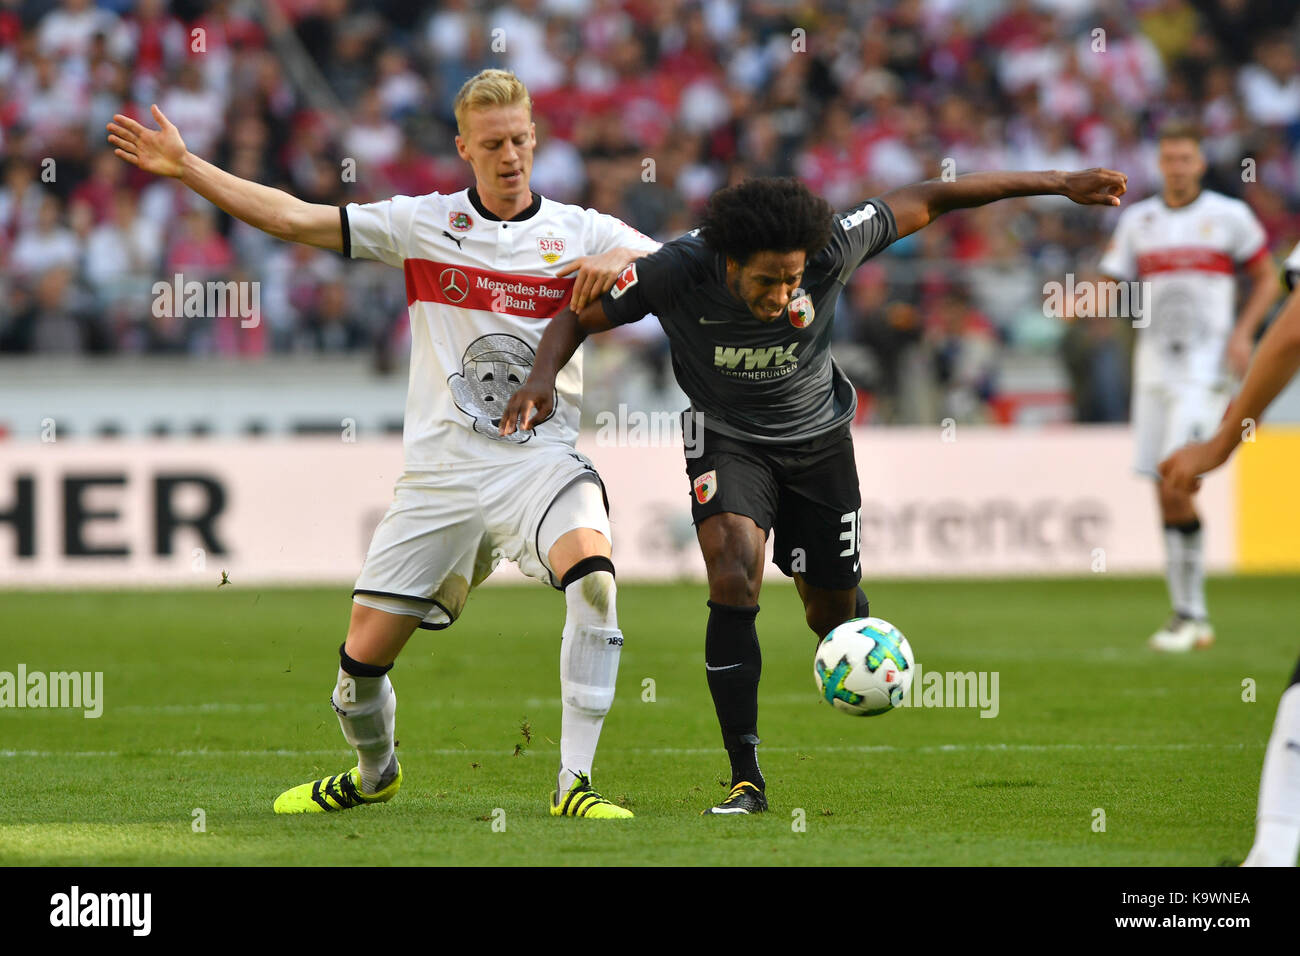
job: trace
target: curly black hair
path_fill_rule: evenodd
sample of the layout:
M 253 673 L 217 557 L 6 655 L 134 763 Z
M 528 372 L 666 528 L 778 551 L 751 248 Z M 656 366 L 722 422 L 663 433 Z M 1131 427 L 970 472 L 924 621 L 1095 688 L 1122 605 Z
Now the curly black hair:
M 762 251 L 789 252 L 803 249 L 810 258 L 830 243 L 833 211 L 826 200 L 810 191 L 804 184 L 794 178 L 755 178 L 717 191 L 710 198 L 700 226 L 701 236 L 710 247 L 743 265 L 756 253 Z

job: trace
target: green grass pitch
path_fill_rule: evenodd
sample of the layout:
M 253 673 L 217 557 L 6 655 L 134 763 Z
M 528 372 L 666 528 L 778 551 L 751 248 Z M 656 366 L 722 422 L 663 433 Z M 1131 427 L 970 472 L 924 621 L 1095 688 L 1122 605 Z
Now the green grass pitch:
M 1156 580 L 1100 576 L 1070 581 L 868 582 L 873 610 L 905 631 L 925 671 L 998 671 L 999 715 L 989 720 L 973 708 L 913 708 L 862 720 L 837 713 L 817 698 L 812 679 L 813 646 L 793 589 L 774 579 L 764 590 L 758 628 L 764 651 L 759 723 L 772 812 L 755 818 L 702 818 L 699 811 L 725 795 L 726 764 L 703 672 L 704 587 L 695 585 L 620 587 L 619 612 L 626 636 L 618 692 L 597 756 L 596 785 L 638 814 L 628 823 L 551 818 L 545 810 L 559 753 L 558 648 L 564 601 L 541 586 L 480 590 L 454 629 L 417 633 L 394 669 L 404 787 L 393 803 L 335 814 L 276 818 L 270 804 L 281 789 L 353 766 L 328 701 L 349 609 L 348 590 L 262 589 L 239 585 L 185 592 L 0 594 L 0 671 L 104 671 L 104 712 L 97 720 L 69 710 L 0 709 L 0 863 L 11 865 L 511 864 L 1210 865 L 1240 860 L 1249 848 L 1263 749 L 1296 653 L 1296 578 L 1215 578 L 1208 587 L 1220 641 L 1207 652 L 1160 658 L 1144 649 L 1145 636 L 1164 617 L 1164 585 Z M 1255 702 L 1242 701 L 1246 679 L 1256 682 Z

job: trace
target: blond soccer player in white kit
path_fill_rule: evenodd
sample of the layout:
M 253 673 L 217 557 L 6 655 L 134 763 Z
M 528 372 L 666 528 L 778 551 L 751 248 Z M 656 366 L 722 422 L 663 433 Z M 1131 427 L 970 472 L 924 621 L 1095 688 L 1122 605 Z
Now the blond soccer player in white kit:
M 1113 237 L 1097 268 L 1112 280 L 1141 280 L 1144 292 L 1135 357 L 1132 416 L 1136 440 L 1135 469 L 1154 479 L 1164 531 L 1167 582 L 1172 610 L 1169 621 L 1149 639 L 1155 650 L 1177 652 L 1210 645 L 1214 638 L 1205 599 L 1202 525 L 1191 493 L 1159 482 L 1158 463 L 1176 449 L 1213 434 L 1229 401 L 1229 383 L 1224 366 L 1240 377 L 1249 363 L 1254 337 L 1280 291 L 1262 226 L 1246 203 L 1200 187 L 1206 166 L 1196 129 L 1185 124 L 1169 124 L 1159 133 L 1159 166 L 1163 181 L 1162 193 L 1134 204 L 1121 214 Z M 1239 317 L 1234 317 L 1237 269 L 1243 269 L 1252 280 L 1252 290 Z
M 175 177 L 228 213 L 277 237 L 384 262 L 404 270 L 411 326 L 410 380 L 404 422 L 405 471 L 377 528 L 353 593 L 354 606 L 332 698 L 345 738 L 358 754 L 357 768 L 287 790 L 273 804 L 277 813 L 334 811 L 392 799 L 403 778 L 394 750 L 396 698 L 387 673 L 415 628 L 442 629 L 455 622 L 473 589 L 506 557 L 527 574 L 564 591 L 567 611 L 561 644 L 561 763 L 550 814 L 598 819 L 633 816 L 597 793 L 589 780 L 599 733 L 612 702 L 623 637 L 617 623 L 614 569 L 603 489 L 592 463 L 576 452 L 581 396 L 581 363 L 571 363 L 556 382 L 557 411 L 538 431 L 500 437 L 500 410 L 527 374 L 546 323 L 571 300 L 582 304 L 607 290 L 628 260 L 658 249 L 657 243 L 611 216 L 537 197 L 528 187 L 536 139 L 527 89 L 512 73 L 487 69 L 466 82 L 456 98 L 457 150 L 474 171 L 476 185 L 469 190 L 337 207 L 302 202 L 281 191 L 238 179 L 188 153 L 176 128 L 153 106 L 157 132 L 119 114 L 107 128 L 118 156 L 147 171 Z

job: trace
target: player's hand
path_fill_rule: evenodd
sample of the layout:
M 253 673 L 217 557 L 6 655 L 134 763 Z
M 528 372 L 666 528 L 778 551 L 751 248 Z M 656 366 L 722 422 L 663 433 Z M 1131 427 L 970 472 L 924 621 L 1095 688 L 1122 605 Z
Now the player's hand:
M 1212 440 L 1205 442 L 1193 443 L 1180 448 L 1159 464 L 1158 469 L 1162 483 L 1175 493 L 1191 494 L 1199 490 L 1202 476 L 1223 464 L 1231 453 L 1231 447 L 1225 451 L 1220 447 L 1223 443 Z
M 1254 345 L 1252 336 L 1235 332 L 1230 337 L 1226 349 L 1226 358 L 1229 369 L 1239 379 L 1244 379 L 1250 364 Z
M 530 430 L 536 425 L 548 419 L 554 411 L 555 390 L 553 382 L 535 381 L 536 376 L 530 375 L 508 400 L 499 425 L 499 433 L 503 436 L 508 436 L 518 430 Z
M 146 172 L 176 178 L 182 174 L 187 149 L 176 127 L 169 122 L 157 105 L 152 105 L 151 112 L 160 129 L 153 130 L 126 116 L 115 114 L 111 123 L 107 124 L 108 141 L 116 147 L 114 151 L 117 156 Z
M 620 273 L 637 255 L 629 249 L 618 248 L 599 255 L 581 257 L 556 274 L 562 277 L 571 273 L 577 272 L 570 308 L 577 314 L 589 303 L 597 299 L 611 288 Z
M 1127 176 L 1117 171 L 1104 168 L 1093 168 L 1087 170 L 1067 172 L 1065 178 L 1065 184 L 1062 194 L 1078 204 L 1099 204 L 1115 206 L 1121 205 L 1119 197 L 1125 193 L 1127 188 Z

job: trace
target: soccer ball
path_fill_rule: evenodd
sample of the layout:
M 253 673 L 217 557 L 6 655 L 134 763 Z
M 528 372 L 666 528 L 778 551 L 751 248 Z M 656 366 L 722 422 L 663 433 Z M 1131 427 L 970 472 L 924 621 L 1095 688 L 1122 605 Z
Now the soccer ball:
M 842 712 L 856 716 L 869 716 L 887 713 L 899 704 L 908 693 L 915 671 L 915 660 L 909 642 L 897 628 L 883 619 L 869 617 L 852 619 L 835 627 L 818 646 L 813 667 L 816 684 L 823 699 Z

